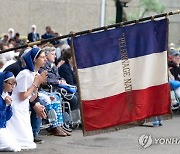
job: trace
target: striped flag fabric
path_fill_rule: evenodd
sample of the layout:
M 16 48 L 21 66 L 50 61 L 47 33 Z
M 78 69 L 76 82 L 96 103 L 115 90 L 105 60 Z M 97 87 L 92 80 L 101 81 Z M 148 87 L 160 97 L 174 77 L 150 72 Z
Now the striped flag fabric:
M 168 19 L 156 20 L 146 22 L 103 31 L 95 33 L 90 33 L 86 35 L 78 36 L 74 37 L 73 41 L 74 47 L 74 51 L 77 67 L 77 71 L 79 80 L 81 104 L 82 113 L 83 129 L 84 135 L 89 135 L 102 132 L 107 131 L 113 128 L 119 128 L 122 126 L 158 115 L 166 115 L 171 114 L 170 103 L 170 96 L 168 80 L 167 54 L 168 34 Z

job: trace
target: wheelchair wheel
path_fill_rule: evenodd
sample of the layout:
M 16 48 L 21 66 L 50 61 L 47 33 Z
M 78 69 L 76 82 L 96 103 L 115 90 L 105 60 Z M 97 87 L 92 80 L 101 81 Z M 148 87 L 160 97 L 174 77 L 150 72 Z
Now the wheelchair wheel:
M 74 130 L 75 129 L 79 128 L 79 124 L 73 124 L 69 127 Z

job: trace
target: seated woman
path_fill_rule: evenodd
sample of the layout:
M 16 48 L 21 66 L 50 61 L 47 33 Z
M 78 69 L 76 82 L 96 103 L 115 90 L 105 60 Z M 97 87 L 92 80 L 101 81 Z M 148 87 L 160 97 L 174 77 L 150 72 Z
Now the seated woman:
M 61 77 L 65 79 L 68 85 L 70 85 L 70 88 L 64 88 L 68 91 L 72 93 L 74 93 L 74 94 L 78 100 L 79 96 L 78 98 L 77 85 L 75 75 L 75 73 L 73 69 L 73 60 L 72 53 L 70 48 L 66 48 L 68 49 L 64 49 L 63 53 L 62 58 L 65 62 L 58 68 L 58 72 Z M 81 119 L 80 114 L 79 108 L 78 110 L 72 112 L 74 113 L 72 118 L 75 123 L 81 123 Z M 65 92 L 62 94 L 66 94 Z M 66 97 L 68 96 L 66 95 L 65 95 Z
M 45 70 L 47 71 L 47 84 L 52 85 L 53 85 L 53 87 L 57 88 L 58 92 L 62 93 L 61 92 L 61 88 L 57 87 L 60 85 L 65 85 L 67 84 L 65 79 L 64 79 L 59 76 L 58 69 L 54 62 L 55 62 L 55 56 L 56 58 L 55 49 L 54 47 L 47 46 L 42 49 L 45 51 L 45 52 L 47 60 L 45 64 L 39 71 L 40 73 Z M 63 94 L 62 96 L 64 100 L 69 102 L 70 104 L 71 110 L 75 110 L 78 109 L 78 100 L 76 96 L 77 95 L 71 95 L 71 92 L 68 96 L 70 97 L 68 98 L 63 97 Z
M 7 71 L 5 72 L 0 72 L 0 151 L 11 151 L 16 152 L 21 150 L 21 148 L 17 141 L 11 132 L 7 129 L 6 128 L 6 123 L 11 117 L 13 113 L 12 112 L 11 104 L 12 100 L 11 95 L 10 97 L 8 93 L 13 91 L 14 86 L 16 85 L 16 81 L 14 76 L 12 72 L 7 72 Z
M 58 72 L 60 76 L 66 80 L 67 84 L 73 85 L 76 86 L 76 82 L 75 75 L 73 68 L 73 60 L 71 50 L 70 48 L 66 49 L 65 49 L 62 57 L 65 62 L 66 63 L 64 63 L 58 68 Z

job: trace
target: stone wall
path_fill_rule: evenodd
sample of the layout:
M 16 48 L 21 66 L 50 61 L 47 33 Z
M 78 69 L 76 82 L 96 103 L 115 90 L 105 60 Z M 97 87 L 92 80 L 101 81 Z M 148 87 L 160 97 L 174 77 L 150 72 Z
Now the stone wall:
M 79 31 L 96 27 L 99 27 L 100 17 L 100 9 L 101 5 L 99 0 L 43 0 L 1 0 L 0 11 L 0 16 L 1 22 L 0 29 L 0 33 L 7 32 L 8 28 L 12 27 L 17 31 L 21 33 L 19 34 L 26 35 L 30 31 L 32 23 L 37 26 L 37 31 L 41 34 L 45 33 L 45 28 L 48 24 L 59 33 L 66 34 L 73 30 L 74 31 Z

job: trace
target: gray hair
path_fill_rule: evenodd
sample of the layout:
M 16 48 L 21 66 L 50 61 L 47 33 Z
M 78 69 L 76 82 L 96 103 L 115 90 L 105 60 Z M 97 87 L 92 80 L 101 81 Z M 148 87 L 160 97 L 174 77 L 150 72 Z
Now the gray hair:
M 51 47 L 47 46 L 42 49 L 45 53 L 45 55 L 49 55 L 47 54 L 49 53 L 56 50 L 56 48 L 55 47 Z

